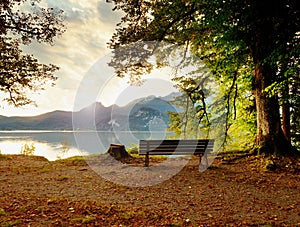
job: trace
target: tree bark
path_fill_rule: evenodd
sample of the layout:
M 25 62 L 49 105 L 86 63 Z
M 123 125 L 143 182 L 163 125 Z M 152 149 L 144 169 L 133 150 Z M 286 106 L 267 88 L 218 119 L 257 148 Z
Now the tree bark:
M 252 34 L 250 47 L 251 54 L 253 58 L 254 68 L 253 92 L 256 100 L 257 122 L 257 134 L 256 143 L 259 153 L 264 153 L 286 155 L 292 154 L 295 150 L 292 146 L 290 141 L 286 137 L 283 132 L 280 111 L 279 99 L 277 95 L 269 96 L 265 90 L 268 87 L 274 82 L 278 80 L 276 73 L 278 69 L 267 59 L 278 46 L 276 42 L 276 33 L 272 18 L 276 18 L 283 13 L 281 8 L 282 2 L 278 0 L 274 1 L 269 0 L 265 1 L 258 0 L 254 0 L 253 21 Z M 271 8 L 269 4 L 274 4 L 275 9 Z
M 255 85 L 254 90 L 254 94 L 256 99 L 257 119 L 257 137 L 256 142 L 259 148 L 259 152 L 270 153 L 278 153 L 280 148 L 276 144 L 278 140 L 276 139 L 280 136 L 281 124 L 280 126 L 279 106 L 278 102 L 275 97 L 269 98 L 264 91 L 267 86 L 266 76 L 264 71 L 264 67 L 256 64 L 255 71 L 255 77 L 254 81 Z
M 294 151 L 290 141 L 286 138 L 284 134 L 281 126 L 280 109 L 279 101 L 277 96 L 269 97 L 267 93 L 264 91 L 272 82 L 272 75 L 276 76 L 272 72 L 273 70 L 266 64 L 262 64 L 260 59 L 258 55 L 254 55 L 255 73 L 253 90 L 256 99 L 257 121 L 257 133 L 256 144 L 258 147 L 258 152 L 261 153 L 275 154 L 286 155 L 291 155 Z
M 131 157 L 126 150 L 124 145 L 120 144 L 111 144 L 107 152 L 109 154 L 117 160 L 123 162 L 121 163 L 126 163 L 126 160 Z
M 291 118 L 290 109 L 290 105 L 289 103 L 286 103 L 282 104 L 282 129 L 285 136 L 288 141 L 291 142 Z

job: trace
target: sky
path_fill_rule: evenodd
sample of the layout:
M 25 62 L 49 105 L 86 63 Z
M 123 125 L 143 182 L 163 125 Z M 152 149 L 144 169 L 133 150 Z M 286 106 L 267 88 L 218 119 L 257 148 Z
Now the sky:
M 62 36 L 57 38 L 54 46 L 47 44 L 39 44 L 34 42 L 28 46 L 22 47 L 25 53 L 32 54 L 42 63 L 48 64 L 52 63 L 60 67 L 59 71 L 54 74 L 58 77 L 55 87 L 47 86 L 45 90 L 35 93 L 30 96 L 36 102 L 36 106 L 31 105 L 15 108 L 2 102 L 0 106 L 0 115 L 11 116 L 28 116 L 37 115 L 55 110 L 76 111 L 96 101 L 102 102 L 106 106 L 116 103 L 120 105 L 124 105 L 133 99 L 149 95 L 164 96 L 175 90 L 170 80 L 170 70 L 166 69 L 165 71 L 157 70 L 151 75 L 145 76 L 146 82 L 142 87 L 130 86 L 127 81 L 116 77 L 112 69 L 108 68 L 106 64 L 110 60 L 112 50 L 108 49 L 107 43 L 110 39 L 116 28 L 116 24 L 119 22 L 122 15 L 120 11 L 112 11 L 113 5 L 105 0 L 42 0 L 41 5 L 49 7 L 58 8 L 64 10 L 65 16 L 66 31 Z

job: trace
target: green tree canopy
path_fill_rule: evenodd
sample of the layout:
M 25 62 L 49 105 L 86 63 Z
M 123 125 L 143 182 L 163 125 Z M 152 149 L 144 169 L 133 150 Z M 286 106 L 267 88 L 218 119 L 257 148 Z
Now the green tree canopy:
M 21 49 L 21 45 L 28 45 L 34 40 L 41 43 L 48 43 L 53 44 L 56 36 L 60 35 L 64 32 L 63 17 L 63 12 L 52 8 L 41 8 L 38 4 L 41 0 L 1 0 L 0 5 L 0 90 L 9 95 L 5 100 L 17 106 L 24 105 L 32 102 L 27 92 L 40 90 L 48 82 L 53 83 L 56 79 L 53 73 L 58 70 L 57 66 L 51 64 L 49 65 L 41 64 L 32 55 L 24 54 Z
M 227 100 L 235 102 L 239 91 L 244 97 L 250 94 L 255 98 L 256 127 L 257 129 L 255 142 L 259 151 L 270 153 L 290 154 L 296 151 L 291 144 L 286 125 L 291 123 L 290 114 L 291 108 L 283 108 L 287 105 L 299 103 L 299 98 L 292 98 L 290 94 L 299 80 L 299 73 L 300 11 L 298 0 L 208 0 L 178 0 L 172 1 L 160 0 L 156 1 L 114 0 L 115 10 L 122 10 L 125 14 L 118 26 L 109 46 L 116 51 L 121 47 L 140 41 L 163 41 L 179 45 L 185 45 L 196 55 L 200 57 L 211 70 L 214 76 L 219 82 L 230 83 L 225 94 Z M 118 59 L 119 53 L 111 63 L 116 69 L 118 74 L 122 76 L 122 72 L 129 73 L 134 77 L 142 72 L 141 68 L 149 67 L 147 64 L 133 65 L 127 64 L 125 55 Z M 140 51 L 139 59 L 144 59 L 148 51 Z M 287 117 L 285 123 L 281 120 Z M 233 113 L 235 108 L 229 110 Z

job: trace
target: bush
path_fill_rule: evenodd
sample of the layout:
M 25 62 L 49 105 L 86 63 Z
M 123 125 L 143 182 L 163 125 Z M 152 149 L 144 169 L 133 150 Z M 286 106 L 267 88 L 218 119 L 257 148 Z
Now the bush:
M 35 149 L 35 147 L 33 143 L 29 144 L 26 143 L 21 149 L 20 154 L 25 155 L 34 155 Z
M 126 148 L 127 152 L 132 155 L 133 154 L 138 154 L 138 144 L 135 144 L 131 143 L 129 148 Z

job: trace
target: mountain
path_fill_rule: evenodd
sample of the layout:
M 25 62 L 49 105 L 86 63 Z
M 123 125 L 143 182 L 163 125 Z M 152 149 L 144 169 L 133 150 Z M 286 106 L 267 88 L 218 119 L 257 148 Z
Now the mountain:
M 0 116 L 0 130 L 44 130 L 48 129 L 55 130 L 67 129 L 71 129 L 72 121 L 72 112 L 62 111 L 55 111 L 36 116 L 28 117 L 10 117 Z
M 153 130 L 162 130 L 167 127 L 169 119 L 168 111 L 177 111 L 169 102 L 176 94 L 173 93 L 164 97 L 147 96 L 148 97 L 135 100 L 122 107 L 115 105 L 113 105 L 106 107 L 99 103 L 95 103 L 76 112 L 66 111 L 54 111 L 36 116 L 26 117 L 12 117 L 0 116 L 0 130 L 74 130 L 88 130 L 111 131 L 115 130 L 122 131 L 146 131 L 150 129 Z

